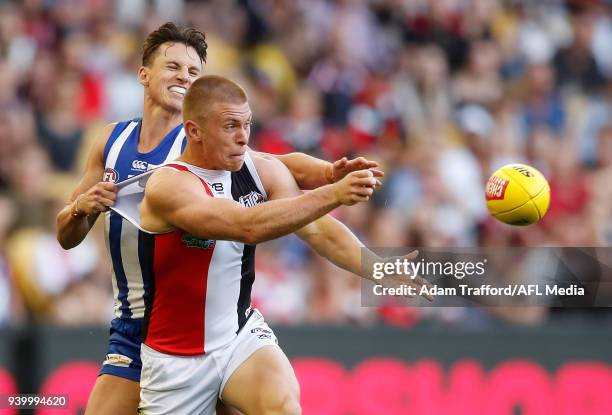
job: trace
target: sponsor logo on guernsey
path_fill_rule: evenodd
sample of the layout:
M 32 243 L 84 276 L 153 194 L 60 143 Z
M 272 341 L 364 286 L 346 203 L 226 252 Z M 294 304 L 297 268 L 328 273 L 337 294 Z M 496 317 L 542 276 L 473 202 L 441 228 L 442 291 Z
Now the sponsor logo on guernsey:
M 147 171 L 148 167 L 148 163 L 144 161 L 138 160 L 134 160 L 132 163 L 132 168 L 135 170 L 143 171 Z
M 111 168 L 106 168 L 103 174 L 103 181 L 117 183 L 119 179 L 119 175 L 117 171 Z
M 495 176 L 493 176 L 487 181 L 486 188 L 486 201 L 493 200 L 503 200 L 504 198 L 506 189 L 509 183 L 509 181 L 503 178 Z
M 124 367 L 129 367 L 129 366 L 133 360 L 133 359 L 130 358 L 126 356 L 118 354 L 107 354 L 105 359 L 103 363 L 103 365 L 110 365 Z
M 253 191 L 247 195 L 239 197 L 239 203 L 245 207 L 252 207 L 264 201 L 264 197 L 259 192 Z
M 202 239 L 198 238 L 188 233 L 184 233 L 181 238 L 182 242 L 189 248 L 210 249 L 214 248 L 216 240 Z

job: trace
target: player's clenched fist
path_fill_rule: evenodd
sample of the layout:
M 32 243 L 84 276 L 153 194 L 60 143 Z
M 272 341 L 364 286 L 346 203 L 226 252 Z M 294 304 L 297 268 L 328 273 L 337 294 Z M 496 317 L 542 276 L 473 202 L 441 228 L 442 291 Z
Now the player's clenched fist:
M 376 187 L 381 186 L 381 182 L 376 178 L 374 176 L 373 172 L 369 170 L 360 170 L 347 174 L 344 178 L 333 185 L 336 191 L 336 196 L 339 202 L 344 205 L 353 205 L 359 202 L 365 202 L 369 201 Z
M 116 184 L 109 182 L 98 182 L 87 191 L 81 195 L 77 196 L 73 203 L 72 209 L 73 215 L 78 215 L 83 216 L 107 211 L 109 207 L 113 206 L 116 199 L 116 194 L 117 188 Z

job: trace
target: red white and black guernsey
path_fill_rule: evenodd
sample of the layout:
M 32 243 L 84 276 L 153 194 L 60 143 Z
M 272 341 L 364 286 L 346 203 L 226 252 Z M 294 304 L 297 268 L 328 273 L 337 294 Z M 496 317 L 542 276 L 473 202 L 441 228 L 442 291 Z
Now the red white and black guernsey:
M 255 277 L 254 264 L 255 246 L 233 241 L 213 240 L 204 240 L 178 229 L 168 233 L 154 234 L 140 230 L 139 235 L 139 253 L 145 288 L 145 321 L 143 329 L 143 342 L 148 346 L 162 353 L 177 355 L 196 355 L 208 353 L 223 347 L 232 341 L 250 316 L 251 289 Z M 180 162 L 173 162 L 162 167 L 188 171 L 199 177 L 202 184 L 202 191 L 213 197 L 233 199 L 247 208 L 266 200 L 267 196 L 251 158 L 247 152 L 243 167 L 236 172 L 208 170 Z M 122 189 L 119 189 L 115 209 L 133 223 L 139 226 L 139 218 L 136 199 L 129 201 L 129 195 L 122 201 Z M 144 181 L 139 180 L 141 187 Z

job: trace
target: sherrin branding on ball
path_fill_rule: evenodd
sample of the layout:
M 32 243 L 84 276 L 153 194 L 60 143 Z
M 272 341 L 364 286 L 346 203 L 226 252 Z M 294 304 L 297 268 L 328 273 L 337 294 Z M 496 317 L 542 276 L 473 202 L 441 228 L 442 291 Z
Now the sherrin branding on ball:
M 511 164 L 502 167 L 493 173 L 488 180 L 486 186 L 486 201 L 489 212 L 499 220 L 510 225 L 525 226 L 539 221 L 547 212 L 550 200 L 550 187 L 545 177 L 537 170 L 530 166 L 522 164 Z

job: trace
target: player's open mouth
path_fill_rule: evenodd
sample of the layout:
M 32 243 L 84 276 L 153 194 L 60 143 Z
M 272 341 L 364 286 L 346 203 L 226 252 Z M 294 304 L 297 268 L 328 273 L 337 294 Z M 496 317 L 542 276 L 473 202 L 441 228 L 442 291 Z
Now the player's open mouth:
M 185 88 L 178 86 L 171 86 L 169 89 L 169 91 L 176 93 L 182 96 L 184 96 L 186 93 L 186 88 Z

